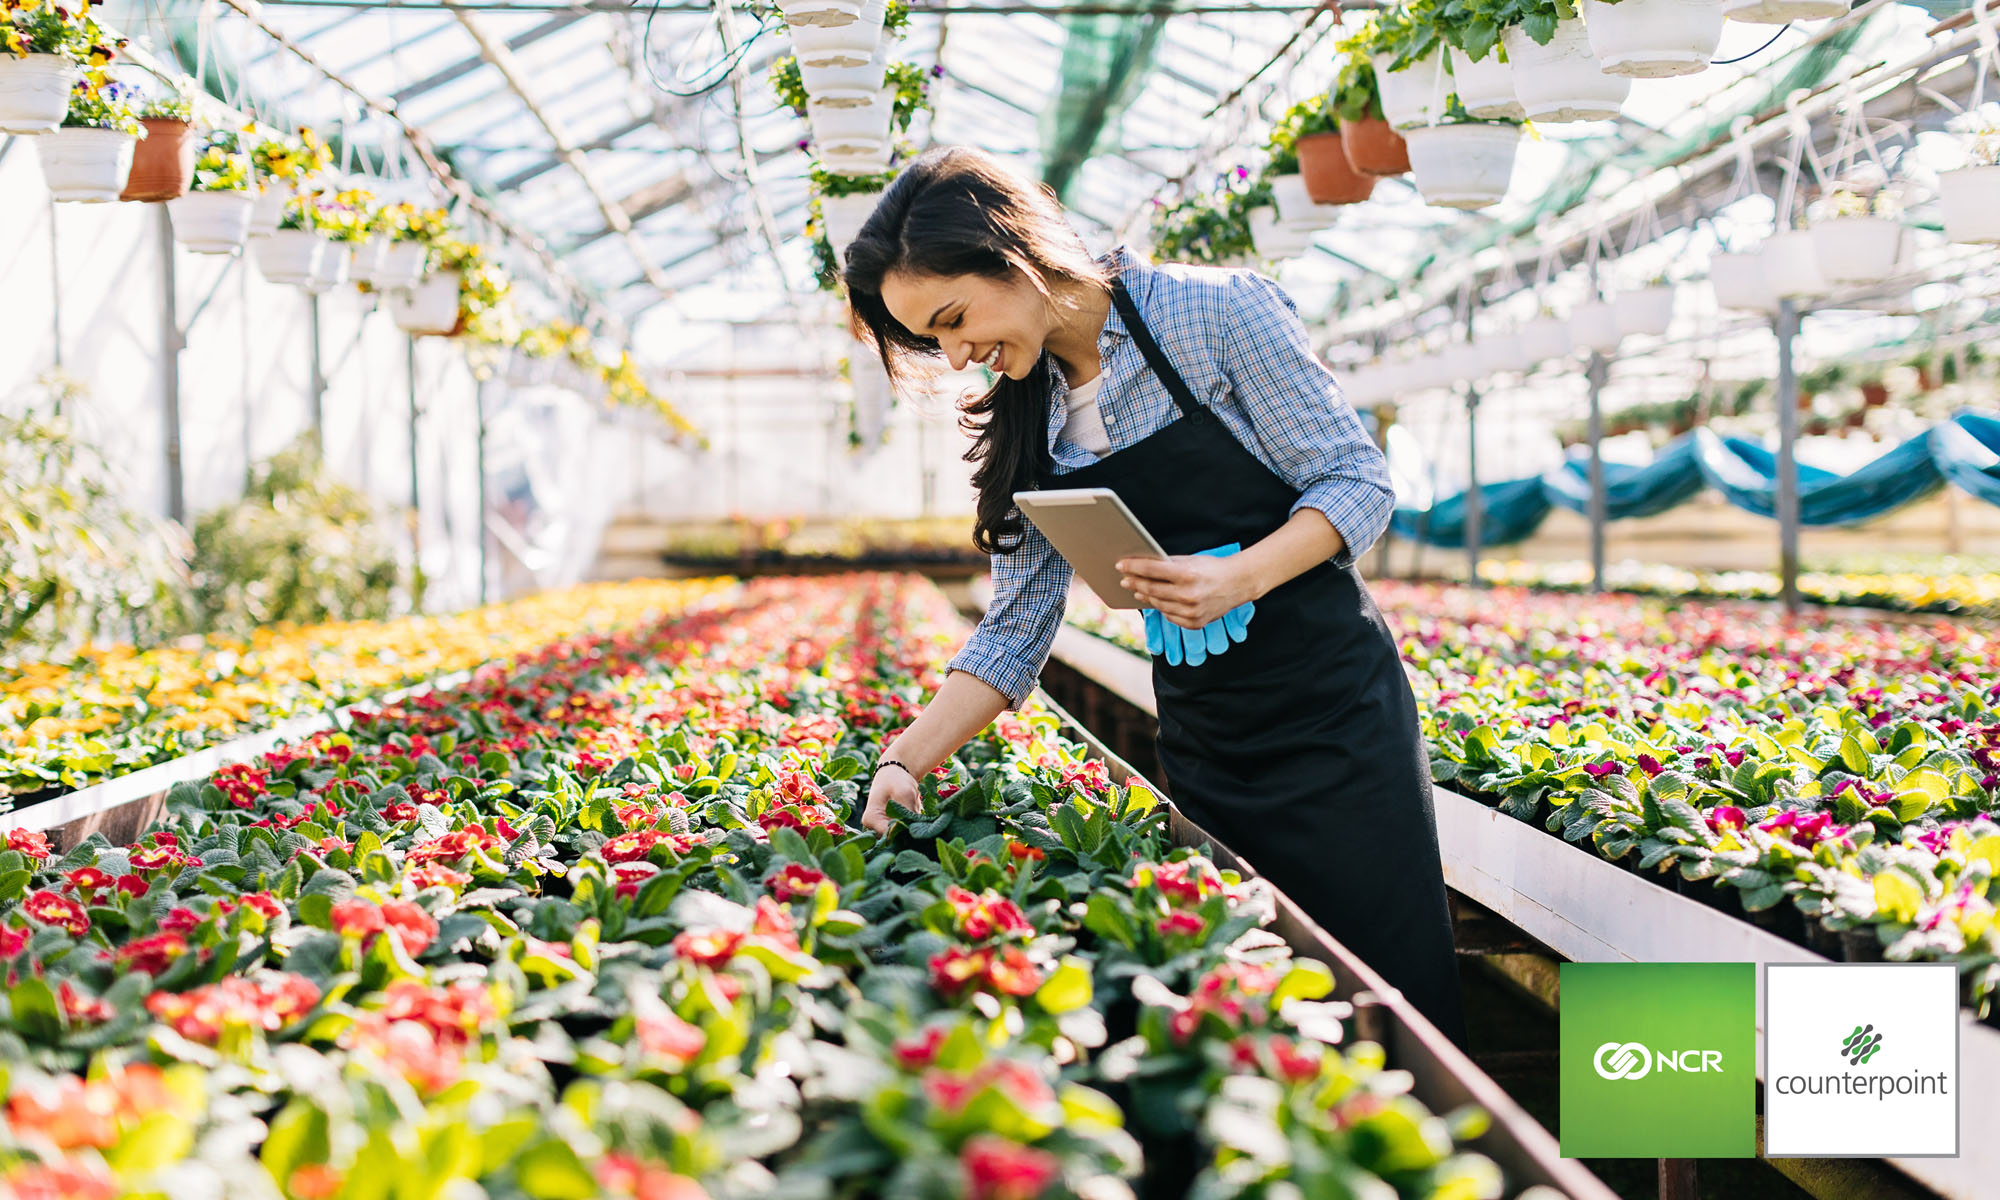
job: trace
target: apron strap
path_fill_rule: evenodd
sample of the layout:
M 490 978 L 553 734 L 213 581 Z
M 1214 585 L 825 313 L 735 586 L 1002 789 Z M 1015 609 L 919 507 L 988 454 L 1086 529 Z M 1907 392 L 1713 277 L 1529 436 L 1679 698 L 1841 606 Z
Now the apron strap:
M 1112 298 L 1125 324 L 1155 375 L 1164 385 L 1183 415 L 1193 418 L 1206 412 L 1195 398 L 1190 388 L 1154 339 L 1121 277 L 1112 282 Z

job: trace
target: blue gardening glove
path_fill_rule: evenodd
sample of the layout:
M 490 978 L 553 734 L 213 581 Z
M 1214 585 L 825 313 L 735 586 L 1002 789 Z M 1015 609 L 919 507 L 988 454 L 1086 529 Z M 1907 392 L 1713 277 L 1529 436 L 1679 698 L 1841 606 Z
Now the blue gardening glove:
M 1164 618 L 1157 610 L 1141 609 L 1149 654 L 1157 657 L 1163 654 L 1170 665 L 1202 666 L 1208 656 L 1226 651 L 1231 642 L 1241 643 L 1247 636 L 1247 625 L 1255 610 L 1254 602 L 1241 605 L 1225 614 L 1222 618 L 1200 629 L 1186 629 Z M 1205 556 L 1225 557 L 1240 552 L 1240 544 L 1233 543 L 1201 552 Z

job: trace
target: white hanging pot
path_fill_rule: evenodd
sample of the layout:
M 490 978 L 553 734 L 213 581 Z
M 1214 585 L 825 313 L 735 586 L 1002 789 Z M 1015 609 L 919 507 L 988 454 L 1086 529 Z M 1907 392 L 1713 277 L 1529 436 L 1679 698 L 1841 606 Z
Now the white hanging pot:
M 136 143 L 135 137 L 118 131 L 92 128 L 66 127 L 38 136 L 35 141 L 49 190 L 54 200 L 66 202 L 99 203 L 116 201 L 126 184 Z
M 826 234 L 838 254 L 840 250 L 853 242 L 880 199 L 879 192 L 834 196 L 822 196 L 819 201 Z
M 454 271 L 440 271 L 432 274 L 414 287 L 399 289 L 388 294 L 388 306 L 396 326 L 411 334 L 449 336 L 458 324 L 462 273 Z
M 1778 232 L 1765 242 L 1760 254 L 1773 290 L 1779 298 L 1801 299 L 1825 296 L 1831 289 L 1819 269 L 1814 238 L 1811 229 Z
M 1939 173 L 1939 193 L 1945 238 L 1950 241 L 1964 243 L 2000 243 L 2000 165 L 1985 165 Z
M 256 239 L 252 246 L 259 270 L 268 281 L 275 284 L 304 286 L 314 278 L 329 245 L 315 232 L 308 230 L 279 230 L 266 237 Z
M 1622 335 L 1664 336 L 1671 325 L 1675 303 L 1675 289 L 1667 284 L 1618 293 L 1612 300 L 1617 328 Z
M 420 241 L 390 241 L 383 242 L 382 255 L 371 277 L 372 286 L 381 291 L 414 286 L 422 278 L 427 259 L 427 247 Z
M 1442 115 L 1444 100 L 1451 90 L 1445 71 L 1444 55 L 1441 48 L 1427 59 L 1416 62 L 1401 71 L 1389 71 L 1388 66 L 1395 60 L 1389 55 L 1371 56 L 1384 117 L 1391 126 L 1399 130 L 1428 123 Z
M 892 103 L 886 88 L 872 93 L 832 93 L 808 98 L 808 116 L 815 144 L 825 152 L 865 152 L 885 149 L 889 146 Z
M 1724 18 L 1750 24 L 1783 25 L 1798 21 L 1820 20 L 1843 16 L 1851 9 L 1848 0 L 1723 0 Z
M 1779 301 L 1761 252 L 1755 253 L 1718 253 L 1712 256 L 1709 265 L 1709 277 L 1718 307 L 1769 314 L 1777 311 Z
M 1247 214 L 1252 240 L 1259 257 L 1273 262 L 1300 256 L 1310 250 L 1312 243 L 1311 232 L 1281 223 L 1276 207 L 1269 205 L 1261 205 L 1249 210 Z
M 296 194 L 289 185 L 272 182 L 254 200 L 249 236 L 256 237 L 269 236 L 277 231 L 285 206 Z
M 1503 58 L 1500 48 L 1495 46 L 1479 61 L 1471 61 L 1461 54 L 1452 57 L 1453 85 L 1460 103 L 1472 117 L 1483 119 L 1523 119 L 1527 115 L 1516 94 L 1512 65 Z
M 1308 234 L 1333 227 L 1344 206 L 1315 204 L 1311 201 L 1302 174 L 1275 175 L 1271 180 L 1273 201 L 1279 223 L 1295 231 Z
M 1582 0 L 1581 11 L 1591 46 L 1605 74 L 1657 79 L 1706 71 L 1720 41 L 1723 21 L 1721 0 L 1592 0 Z
M 1815 224 L 1811 230 L 1813 251 L 1821 276 L 1832 285 L 1878 284 L 1894 275 L 1903 238 L 1903 229 L 1897 221 L 1875 216 L 1854 216 L 1827 219 Z
M 1528 120 L 1544 123 L 1560 123 L 1611 119 L 1617 117 L 1631 89 L 1631 79 L 1607 75 L 1601 70 L 1581 20 L 1560 20 L 1548 45 L 1536 43 L 1520 25 L 1505 28 L 1501 39 L 1512 67 L 1515 92 Z
M 1521 326 L 1518 336 L 1524 361 L 1534 364 L 1568 357 L 1572 349 L 1572 332 L 1567 322 L 1556 316 L 1542 316 L 1528 321 Z
M 823 67 L 842 68 L 858 67 L 878 60 L 884 39 L 883 26 L 887 0 L 863 0 L 858 7 L 858 14 L 854 20 L 833 24 L 802 24 L 794 21 L 789 24 L 794 54 L 802 69 Z M 808 95 L 817 90 L 808 79 L 806 84 Z M 867 86 L 880 86 L 880 78 Z
M 191 192 L 166 202 L 175 240 L 192 252 L 206 254 L 237 254 L 247 242 L 254 198 L 245 191 L 212 191 L 208 192 Z
M 374 287 L 387 253 L 390 243 L 387 237 L 378 234 L 354 246 L 349 268 L 349 279 L 358 284 L 365 284 Z
M 886 141 L 870 148 L 851 147 L 836 151 L 820 151 L 819 165 L 831 174 L 848 175 L 860 175 L 879 174 L 888 168 L 892 149 Z
M 871 57 L 856 65 L 800 66 L 802 82 L 809 97 L 840 92 L 867 92 L 884 87 L 886 67 L 879 57 Z
M 306 291 L 315 295 L 324 295 L 347 281 L 353 256 L 353 248 L 350 243 L 328 241 L 312 275 L 304 286 Z
M 30 54 L 19 58 L 0 52 L 0 133 L 35 135 L 54 131 L 66 117 L 73 84 L 80 78 L 80 69 L 66 57 L 53 54 Z
M 788 25 L 794 29 L 801 27 L 836 27 L 850 24 L 859 20 L 863 10 L 862 0 L 780 0 L 779 6 Z
M 1581 349 L 1609 355 L 1616 353 L 1622 340 L 1618 325 L 1615 305 L 1605 301 L 1592 301 L 1578 306 L 1571 314 L 1570 323 L 1573 343 Z
M 1463 209 L 1485 208 L 1501 200 L 1508 190 L 1521 133 L 1520 126 L 1509 123 L 1496 124 L 1464 123 L 1416 127 L 1406 131 L 1414 184 L 1427 204 Z

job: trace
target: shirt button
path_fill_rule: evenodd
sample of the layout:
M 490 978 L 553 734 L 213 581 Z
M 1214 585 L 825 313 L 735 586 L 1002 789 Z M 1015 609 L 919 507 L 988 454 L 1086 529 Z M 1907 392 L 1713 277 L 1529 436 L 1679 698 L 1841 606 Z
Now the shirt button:
M 1115 417 L 1107 413 L 1103 415 L 1103 421 L 1107 426 L 1115 424 Z

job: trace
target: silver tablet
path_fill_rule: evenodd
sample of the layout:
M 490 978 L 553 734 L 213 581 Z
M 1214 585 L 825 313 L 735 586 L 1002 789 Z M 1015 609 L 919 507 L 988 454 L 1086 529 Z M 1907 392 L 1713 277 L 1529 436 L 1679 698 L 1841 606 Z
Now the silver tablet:
M 1110 608 L 1135 609 L 1144 605 L 1122 586 L 1117 562 L 1127 557 L 1169 557 L 1113 491 L 1104 487 L 1016 492 L 1012 497 L 1022 514 L 1040 530 L 1086 582 Z

